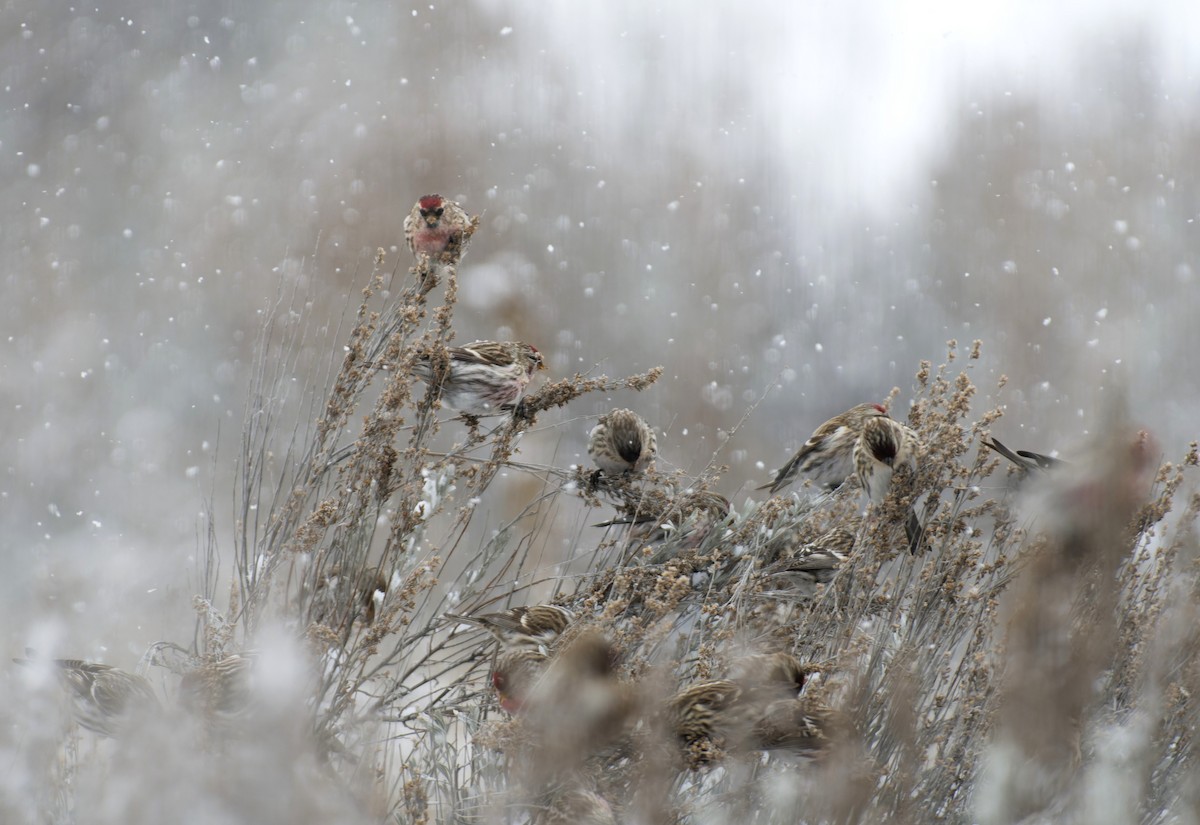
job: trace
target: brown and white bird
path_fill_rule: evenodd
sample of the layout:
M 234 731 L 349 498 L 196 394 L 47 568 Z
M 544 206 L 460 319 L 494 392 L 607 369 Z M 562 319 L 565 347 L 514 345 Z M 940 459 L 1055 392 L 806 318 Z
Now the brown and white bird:
M 477 341 L 466 345 L 447 348 L 448 368 L 442 381 L 440 398 L 442 403 L 467 415 L 476 416 L 497 412 L 517 404 L 536 371 L 545 369 L 543 357 L 536 347 L 522 342 Z M 413 369 L 416 375 L 428 384 L 432 384 L 435 379 L 431 358 L 425 357 L 415 362 Z
M 518 648 L 509 650 L 502 650 L 497 656 L 490 676 L 491 684 L 497 695 L 501 708 L 511 715 L 522 713 L 534 690 L 534 686 L 538 683 L 550 661 L 550 656 L 543 651 L 526 648 Z
M 855 470 L 853 451 L 866 421 L 879 417 L 886 417 L 886 410 L 881 404 L 863 403 L 830 419 L 817 428 L 796 454 L 779 470 L 771 483 L 758 488 L 768 490 L 774 495 L 794 481 L 797 476 L 805 476 L 818 486 L 832 489 L 841 485 Z
M 620 678 L 618 669 L 619 655 L 611 643 L 601 634 L 591 630 L 576 634 L 557 651 L 526 695 L 522 711 L 525 732 L 537 744 L 527 766 L 530 776 L 541 779 L 580 767 L 593 756 L 615 745 L 631 732 L 638 710 L 638 691 L 633 684 Z
M 921 447 L 919 439 L 915 432 L 906 425 L 885 416 L 867 418 L 853 450 L 853 463 L 861 485 L 873 504 L 879 504 L 884 500 L 891 486 L 894 469 L 907 463 L 915 472 L 917 465 L 917 456 Z
M 575 614 L 569 609 L 554 604 L 538 604 L 511 608 L 507 610 L 474 616 L 448 613 L 444 618 L 474 625 L 488 630 L 506 650 L 530 650 L 546 653 L 575 620 Z
M 182 675 L 179 692 L 181 704 L 210 722 L 222 725 L 238 722 L 250 714 L 255 698 L 253 676 L 255 657 L 253 653 L 230 655 L 202 664 Z
M 786 749 L 797 752 L 816 752 L 826 746 L 833 713 L 819 699 L 793 696 L 771 699 L 769 694 L 753 694 L 733 680 L 715 680 L 694 684 L 678 693 L 667 702 L 666 715 L 682 747 L 688 751 L 692 765 L 704 764 L 712 756 L 711 747 L 734 751 Z
M 563 789 L 553 789 L 545 793 L 532 805 L 530 825 L 617 825 L 617 821 L 611 805 L 602 796 L 586 788 L 578 787 L 570 787 Z
M 749 654 L 736 660 L 730 670 L 729 680 L 735 682 L 742 690 L 740 701 L 753 703 L 763 706 L 772 701 L 796 698 L 803 689 L 810 675 L 820 670 L 817 666 L 803 664 L 792 654 L 780 651 L 772 653 Z
M 455 256 L 461 251 L 461 244 L 471 225 L 470 218 L 458 203 L 435 194 L 422 196 L 414 206 L 404 222 L 405 239 L 409 249 L 416 256 L 426 255 L 441 260 L 444 255 Z
M 653 464 L 657 450 L 655 433 L 638 414 L 628 409 L 615 409 L 601 417 L 589 435 L 588 452 L 597 467 L 606 474 L 641 474 Z
M 145 678 L 107 665 L 76 659 L 55 659 L 44 663 L 52 667 L 69 700 L 72 718 L 82 727 L 108 737 L 118 737 L 128 726 L 134 717 L 155 712 L 161 707 L 151 685 Z M 35 667 L 44 664 L 33 658 L 15 658 L 14 662 L 22 666 Z M 27 655 L 33 656 L 33 651 L 26 649 Z
M 841 565 L 849 558 L 857 539 L 859 519 L 853 519 L 848 526 L 835 527 L 812 541 L 783 554 L 763 571 L 769 576 L 781 578 L 802 585 L 824 584 L 832 581 Z

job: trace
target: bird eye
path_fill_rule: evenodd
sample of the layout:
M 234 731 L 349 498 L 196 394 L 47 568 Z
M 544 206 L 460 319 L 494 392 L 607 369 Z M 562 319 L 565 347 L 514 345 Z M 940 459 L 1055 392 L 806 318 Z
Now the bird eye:
M 433 214 L 438 217 L 442 217 L 445 208 L 439 207 L 433 210 Z

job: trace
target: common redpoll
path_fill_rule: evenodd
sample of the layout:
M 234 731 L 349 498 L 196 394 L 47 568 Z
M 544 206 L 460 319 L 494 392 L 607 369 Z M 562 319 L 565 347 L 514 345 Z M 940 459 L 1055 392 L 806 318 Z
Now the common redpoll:
M 386 596 L 389 582 L 382 570 L 362 570 L 354 577 L 355 581 L 345 581 L 341 563 L 335 563 L 318 580 L 308 614 L 311 621 L 335 629 L 344 629 L 347 620 L 360 621 L 369 626 L 374 623 L 378 609 Z
M 255 660 L 252 654 L 233 654 L 214 661 L 207 662 L 184 674 L 180 683 L 180 698 L 182 705 L 211 721 L 221 723 L 234 722 L 247 716 L 252 706 L 254 697 L 252 677 Z
M 808 544 L 803 545 L 781 558 L 766 569 L 768 575 L 794 581 L 798 584 L 823 584 L 832 581 L 842 563 L 846 561 L 853 549 L 857 538 L 858 521 L 854 520 L 851 527 L 835 527 Z
M 496 692 L 501 708 L 514 716 L 522 711 L 531 694 L 533 687 L 541 676 L 550 660 L 547 654 L 536 649 L 519 648 L 500 652 L 491 673 L 491 683 Z
M 119 736 L 127 727 L 133 717 L 158 710 L 160 705 L 151 685 L 146 679 L 111 666 L 75 659 L 56 659 L 46 663 L 54 667 L 59 682 L 68 695 L 72 716 L 79 725 L 94 732 L 111 737 Z M 37 659 L 12 659 L 21 666 L 39 666 Z
M 593 630 L 576 635 L 554 656 L 529 692 L 523 715 L 526 721 L 525 730 L 536 740 L 538 751 L 529 765 L 533 776 L 542 777 L 559 774 L 576 766 L 623 737 L 632 725 L 637 704 L 635 687 L 619 678 L 616 651 L 605 637 Z
M 906 463 L 915 471 L 920 443 L 916 433 L 910 428 L 885 416 L 880 416 L 867 419 L 853 450 L 853 461 L 860 482 L 872 503 L 879 504 L 884 500 L 891 486 L 894 468 Z
M 588 452 L 599 469 L 605 473 L 614 475 L 623 473 L 640 474 L 652 465 L 656 455 L 656 438 L 654 432 L 638 414 L 628 409 L 615 409 L 600 418 L 589 437 Z
M 730 681 L 736 682 L 743 691 L 739 701 L 764 705 L 768 702 L 782 699 L 795 698 L 804 687 L 809 675 L 818 671 L 817 667 L 803 664 L 793 655 L 785 652 L 777 652 L 766 654 L 753 654 L 742 657 L 735 661 L 730 672 Z
M 1012 451 L 994 437 L 990 439 L 984 438 L 982 444 L 1008 460 L 1017 468 L 1018 474 L 1022 479 L 1032 471 L 1037 472 L 1048 470 L 1064 463 L 1059 459 L 1025 450 Z
M 421 197 L 404 221 L 405 240 L 410 250 L 416 256 L 427 255 L 440 260 L 445 252 L 454 257 L 460 252 L 462 241 L 471 225 L 470 218 L 458 203 L 434 194 Z
M 476 416 L 497 412 L 516 403 L 521 397 L 536 371 L 544 368 L 544 359 L 535 346 L 519 342 L 502 342 L 478 341 L 459 347 L 447 347 L 449 362 L 447 372 L 442 381 L 440 398 L 444 404 L 466 415 Z M 429 385 L 435 380 L 431 360 L 427 357 L 415 362 L 414 369 L 415 374 Z
M 770 694 L 750 694 L 731 679 L 697 683 L 677 694 L 668 702 L 668 716 L 681 743 L 689 751 L 693 764 L 703 763 L 712 755 L 706 744 L 734 751 L 785 749 L 797 751 L 815 751 L 825 746 L 834 714 L 819 700 L 806 697 L 769 698 Z
M 684 747 L 691 747 L 706 739 L 717 744 L 731 729 L 741 727 L 750 721 L 742 712 L 746 709 L 738 704 L 742 694 L 742 688 L 733 680 L 708 680 L 687 686 L 668 699 L 665 707 L 666 717 L 672 731 Z
M 600 795 L 585 788 L 571 787 L 564 789 L 555 789 L 542 795 L 535 806 L 532 814 L 531 825 L 618 825 L 611 805 Z
M 778 700 L 769 704 L 758 713 L 751 726 L 748 744 L 752 749 L 771 750 L 783 749 L 801 753 L 819 753 L 829 745 L 832 733 L 839 723 L 839 715 L 818 699 L 803 697 L 791 699 Z
M 876 417 L 886 417 L 886 409 L 880 404 L 863 403 L 830 419 L 818 427 L 796 454 L 778 471 L 774 481 L 757 489 L 768 489 L 773 494 L 777 493 L 789 484 L 799 475 L 807 476 L 818 486 L 832 489 L 841 485 L 855 470 L 853 450 L 865 422 Z
M 550 604 L 539 604 L 528 606 L 521 606 L 502 611 L 472 616 L 447 613 L 445 618 L 474 625 L 488 630 L 506 650 L 533 650 L 545 653 L 575 620 L 575 614 L 567 608 Z

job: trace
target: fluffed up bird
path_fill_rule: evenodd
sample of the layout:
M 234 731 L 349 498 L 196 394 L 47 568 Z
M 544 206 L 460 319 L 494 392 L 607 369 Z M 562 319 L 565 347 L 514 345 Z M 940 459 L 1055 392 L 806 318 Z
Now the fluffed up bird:
M 458 203 L 435 194 L 422 196 L 414 206 L 404 222 L 405 239 L 409 249 L 416 256 L 426 255 L 439 261 L 445 256 L 456 257 L 461 251 L 461 245 L 471 226 L 470 218 Z
M 886 410 L 881 404 L 865 403 L 856 406 L 830 419 L 817 428 L 796 454 L 780 469 L 771 483 L 758 488 L 776 494 L 801 475 L 811 479 L 816 486 L 832 489 L 841 485 L 855 470 L 853 452 L 866 421 L 879 417 L 886 417 Z
M 459 411 L 465 415 L 477 416 L 498 412 L 517 404 L 536 371 L 545 369 L 543 357 L 536 347 L 522 342 L 477 341 L 466 345 L 446 348 L 449 362 L 442 381 L 440 398 L 443 404 Z M 415 362 L 413 369 L 416 375 L 431 386 L 436 379 L 431 359 L 427 356 Z
M 838 570 L 851 554 L 857 539 L 859 522 L 856 518 L 849 526 L 841 526 L 833 528 L 812 541 L 780 556 L 778 560 L 768 566 L 764 571 L 768 576 L 788 579 L 800 584 L 824 584 L 832 581 Z
M 632 729 L 638 707 L 638 693 L 634 685 L 620 678 L 618 670 L 619 655 L 611 643 L 599 632 L 584 630 L 565 643 L 549 662 L 526 696 L 522 711 L 526 732 L 536 745 L 528 764 L 530 776 L 542 779 L 579 767 L 591 757 L 623 740 Z
M 475 616 L 447 613 L 445 619 L 471 624 L 488 630 L 506 650 L 531 650 L 545 653 L 575 620 L 575 614 L 567 608 L 551 604 L 538 604 L 527 606 L 518 606 L 504 611 L 488 613 Z
M 602 796 L 591 790 L 582 787 L 553 788 L 542 794 L 531 807 L 531 816 L 530 825 L 617 825 L 617 821 L 611 805 Z
M 70 702 L 72 717 L 82 727 L 105 736 L 116 737 L 126 730 L 132 718 L 159 710 L 160 704 L 150 684 L 145 678 L 107 665 L 76 659 L 56 659 L 44 663 L 53 667 L 60 684 L 66 692 Z M 34 658 L 16 658 L 14 662 L 23 666 L 35 667 L 42 663 Z M 35 652 L 27 649 L 26 655 L 33 657 Z
M 523 711 L 533 691 L 533 687 L 541 677 L 550 661 L 550 656 L 546 653 L 535 649 L 518 648 L 509 650 L 502 650 L 497 656 L 490 678 L 492 686 L 496 693 L 501 708 L 511 715 L 516 715 Z
M 810 675 L 820 671 L 818 666 L 802 664 L 793 654 L 781 652 L 752 654 L 741 657 L 734 662 L 730 670 L 729 680 L 735 682 L 742 690 L 740 701 L 752 703 L 762 706 L 773 701 L 796 698 L 803 689 Z
M 254 653 L 229 655 L 203 664 L 183 674 L 180 684 L 180 699 L 182 704 L 208 721 L 220 725 L 236 722 L 248 716 L 254 702 L 253 672 L 255 664 Z
M 891 486 L 894 469 L 906 463 L 915 471 L 917 467 L 917 457 L 921 446 L 917 434 L 906 425 L 885 416 L 867 418 L 853 450 L 853 463 L 860 482 L 872 503 L 879 504 L 884 500 Z
M 641 474 L 653 464 L 656 454 L 656 438 L 654 432 L 638 414 L 628 409 L 614 409 L 600 418 L 589 437 L 588 452 L 599 469 L 606 474 Z

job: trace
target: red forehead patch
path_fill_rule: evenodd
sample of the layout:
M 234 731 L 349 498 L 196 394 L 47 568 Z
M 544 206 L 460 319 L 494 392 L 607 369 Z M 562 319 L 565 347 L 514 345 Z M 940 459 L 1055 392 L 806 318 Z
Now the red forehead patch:
M 877 403 L 872 405 L 878 412 L 886 414 L 886 410 L 885 407 Z
M 420 198 L 419 203 L 420 210 L 430 210 L 435 209 L 442 205 L 443 198 L 439 195 L 427 195 Z

